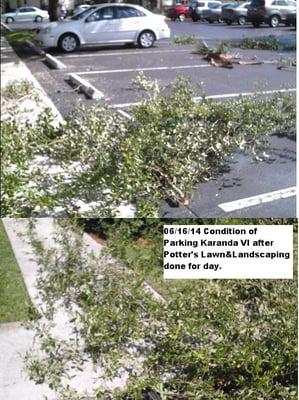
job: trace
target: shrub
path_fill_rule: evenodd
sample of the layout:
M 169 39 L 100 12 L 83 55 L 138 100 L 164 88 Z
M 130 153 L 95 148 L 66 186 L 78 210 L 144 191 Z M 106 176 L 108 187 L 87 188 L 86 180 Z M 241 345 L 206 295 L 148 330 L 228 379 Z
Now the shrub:
M 94 202 L 95 208 L 90 213 L 105 216 L 114 216 L 119 205 L 125 203 L 133 204 L 137 208 L 136 216 L 157 216 L 161 200 L 170 199 L 186 205 L 195 185 L 207 179 L 217 172 L 226 157 L 233 155 L 238 150 L 247 152 L 257 159 L 262 159 L 269 135 L 276 132 L 283 133 L 292 129 L 295 123 L 295 97 L 278 94 L 267 98 L 258 95 L 222 102 L 214 101 L 205 97 L 198 103 L 193 101 L 194 93 L 190 82 L 179 78 L 172 86 L 167 96 L 155 81 L 148 81 L 141 75 L 134 81 L 146 90 L 150 97 L 131 109 L 132 119 L 127 120 L 101 104 L 74 112 L 65 123 L 55 128 L 51 123 L 54 118 L 48 113 L 41 115 L 35 127 L 19 127 L 14 119 L 4 122 L 2 131 L 3 171 L 3 204 L 4 214 L 29 216 L 34 210 L 51 212 L 58 207 L 64 212 L 73 214 L 79 210 L 78 202 Z M 25 172 L 23 165 L 31 165 Z M 18 179 L 18 190 L 13 184 Z M 51 172 L 51 166 L 55 166 L 55 173 Z M 14 142 L 20 143 L 15 149 Z

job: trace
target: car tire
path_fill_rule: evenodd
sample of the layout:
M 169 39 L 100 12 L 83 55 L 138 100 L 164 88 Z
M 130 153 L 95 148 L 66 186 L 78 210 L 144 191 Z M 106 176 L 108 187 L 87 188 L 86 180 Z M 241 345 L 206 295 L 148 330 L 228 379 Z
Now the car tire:
M 240 16 L 238 19 L 238 24 L 242 26 L 243 24 L 244 26 L 246 22 L 246 18 L 244 16 Z
M 193 22 L 197 22 L 201 19 L 200 18 L 196 16 L 192 16 L 192 20 Z
M 148 30 L 141 32 L 138 38 L 138 43 L 139 47 L 144 48 L 148 48 L 152 47 L 155 41 L 156 40 L 155 35 L 152 31 Z
M 185 14 L 179 14 L 178 16 L 178 20 L 181 22 L 184 22 L 186 18 Z
M 214 21 L 210 19 L 206 19 L 207 22 L 211 24 L 215 22 Z
M 78 37 L 71 33 L 64 33 L 59 39 L 58 43 L 58 47 L 64 52 L 69 53 L 73 52 L 77 49 L 79 45 L 79 42 Z
M 14 19 L 11 17 L 7 17 L 6 19 L 6 23 L 9 24 L 14 22 Z
M 232 21 L 228 20 L 224 22 L 228 25 L 232 25 Z
M 35 21 L 35 22 L 39 23 L 43 21 L 43 18 L 40 16 L 36 16 Z
M 252 23 L 255 28 L 259 28 L 260 26 L 260 22 L 254 21 L 256 22 L 252 22 Z
M 280 22 L 280 17 L 278 15 L 274 15 L 270 17 L 269 22 L 269 26 L 273 28 L 279 27 L 278 26 Z

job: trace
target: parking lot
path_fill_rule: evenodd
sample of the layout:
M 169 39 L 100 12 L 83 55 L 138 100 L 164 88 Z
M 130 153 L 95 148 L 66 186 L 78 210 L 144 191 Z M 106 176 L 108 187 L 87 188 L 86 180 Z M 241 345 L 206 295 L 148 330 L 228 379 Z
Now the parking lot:
M 238 53 L 242 60 L 254 60 L 263 62 L 257 65 L 236 65 L 231 69 L 213 67 L 199 55 L 194 53 L 195 45 L 175 45 L 172 40 L 159 42 L 152 48 L 147 50 L 125 47 L 88 47 L 71 54 L 63 54 L 54 49 L 49 52 L 65 65 L 64 69 L 58 70 L 50 68 L 41 57 L 35 55 L 29 50 L 20 50 L 19 54 L 46 91 L 60 112 L 65 116 L 80 104 L 91 105 L 95 100 L 88 99 L 66 81 L 68 74 L 75 73 L 85 80 L 104 95 L 104 100 L 110 107 L 130 113 L 130 107 L 140 100 L 145 93 L 137 89 L 131 82 L 137 73 L 143 71 L 146 77 L 157 79 L 161 86 L 165 88 L 179 76 L 189 78 L 195 87 L 195 97 L 204 93 L 222 101 L 242 95 L 246 95 L 258 91 L 273 93 L 279 90 L 290 92 L 296 91 L 295 71 L 277 68 L 280 59 L 295 59 L 295 52 L 287 51 L 269 51 L 232 49 L 231 52 Z M 295 180 L 296 145 L 294 140 L 286 137 L 272 136 L 268 162 L 257 162 L 246 156 L 238 154 L 233 159 L 228 161 L 221 174 L 213 180 L 201 185 L 194 193 L 189 210 L 172 207 L 165 203 L 161 210 L 162 216 L 187 216 L 214 217 L 219 216 L 266 217 L 296 217 L 294 192 Z M 273 29 L 267 27 L 256 29 L 249 26 L 228 26 L 217 24 L 169 22 L 172 30 L 172 37 L 180 35 L 190 35 L 204 39 L 210 44 L 214 44 L 220 39 L 229 41 L 237 38 L 262 36 L 273 34 L 287 38 L 296 35 L 293 29 L 284 27 Z M 245 199 L 237 204 L 228 206 L 221 205 Z

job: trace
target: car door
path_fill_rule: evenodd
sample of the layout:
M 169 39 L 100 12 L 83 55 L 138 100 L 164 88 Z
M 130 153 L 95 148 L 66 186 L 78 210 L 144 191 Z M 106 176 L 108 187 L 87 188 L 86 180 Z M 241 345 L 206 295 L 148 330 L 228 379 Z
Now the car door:
M 18 18 L 16 18 L 20 21 L 33 21 L 35 18 L 35 11 L 33 8 L 29 7 L 23 7 L 19 9 Z
M 82 35 L 86 43 L 105 43 L 117 41 L 116 36 L 118 21 L 116 18 L 115 6 L 105 6 L 97 10 L 86 18 L 83 27 Z
M 119 41 L 134 41 L 136 38 L 136 34 L 141 31 L 144 26 L 144 23 L 146 16 L 143 12 L 133 7 L 129 6 L 116 6 L 117 14 L 116 14 L 118 21 L 118 30 L 116 34 Z
M 287 12 L 288 8 L 287 5 L 287 1 L 285 0 L 276 0 L 276 7 L 279 12 L 280 15 L 282 19 L 285 19 L 286 17 Z

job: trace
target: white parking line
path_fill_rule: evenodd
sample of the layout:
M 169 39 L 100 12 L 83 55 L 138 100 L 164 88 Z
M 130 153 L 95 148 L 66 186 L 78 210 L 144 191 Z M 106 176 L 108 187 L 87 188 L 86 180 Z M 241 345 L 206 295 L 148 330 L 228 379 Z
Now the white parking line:
M 266 203 L 291 197 L 296 196 L 296 186 L 284 189 L 266 193 L 246 198 L 241 199 L 234 201 L 220 204 L 217 206 L 226 212 L 230 212 L 233 211 Z
M 117 112 L 125 118 L 130 120 L 134 119 L 133 118 L 131 115 L 124 111 L 120 109 L 118 109 Z
M 235 93 L 216 95 L 206 96 L 206 98 L 213 99 L 230 98 L 242 96 L 246 97 L 247 96 L 252 96 L 256 94 L 260 94 L 264 95 L 278 93 L 282 93 L 295 92 L 296 90 L 296 88 L 292 88 L 288 89 L 280 89 L 272 90 L 257 92 L 251 92 Z M 198 101 L 202 100 L 202 97 L 200 96 L 198 97 L 194 97 L 193 99 L 194 101 Z
M 172 66 L 162 67 L 139 68 L 122 69 L 108 70 L 92 71 L 88 71 L 76 72 L 77 75 L 89 75 L 102 74 L 123 73 L 128 72 L 149 71 L 170 70 L 183 69 L 202 68 L 211 67 L 211 65 L 207 64 L 198 64 L 196 65 Z
M 279 93 L 283 93 L 296 92 L 296 88 L 290 88 L 288 89 L 278 89 L 266 91 L 256 92 L 245 92 L 226 94 L 222 94 L 207 96 L 204 98 L 211 99 L 219 99 L 224 98 L 222 99 L 229 98 L 247 96 L 252 96 L 257 94 L 259 95 L 263 95 Z M 108 106 L 111 108 L 127 108 L 141 104 L 140 102 L 134 102 L 130 103 L 115 104 Z M 196 102 L 202 100 L 202 97 L 195 97 L 192 99 Z
M 110 53 L 112 52 L 106 53 L 101 53 L 83 54 L 85 53 L 71 55 L 57 56 L 57 58 L 78 58 L 93 57 L 116 56 L 120 55 L 123 56 L 131 55 L 150 54 L 171 53 L 186 52 L 190 52 L 190 49 L 179 49 L 175 50 L 163 50 L 143 51 L 142 50 L 136 51 L 118 52 Z

